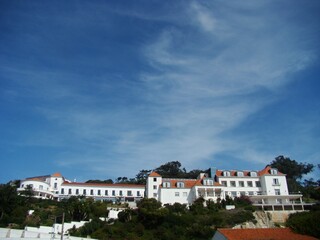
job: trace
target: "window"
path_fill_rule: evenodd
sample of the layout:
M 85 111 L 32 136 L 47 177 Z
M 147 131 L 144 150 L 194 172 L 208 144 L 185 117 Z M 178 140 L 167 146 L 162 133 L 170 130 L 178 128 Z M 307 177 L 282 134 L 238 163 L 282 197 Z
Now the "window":
M 69 195 L 72 194 L 72 190 L 70 189 L 68 189 L 68 193 Z
M 236 187 L 236 182 L 234 181 L 230 181 L 230 186 L 232 187 Z
M 277 169 L 271 169 L 270 172 L 272 175 L 277 175 L 278 173 Z
M 257 177 L 257 173 L 255 172 L 250 172 L 250 176 L 253 177 Z
M 54 189 L 57 189 L 57 183 L 54 183 Z
M 141 196 L 140 191 L 137 191 L 137 196 Z
M 175 192 L 175 197 L 179 197 L 179 192 Z
M 121 196 L 123 196 L 123 191 L 121 189 L 119 192 L 120 197 Z
M 157 189 L 157 185 L 153 185 L 153 189 L 156 190 Z
M 244 187 L 244 181 L 239 181 L 239 187 Z
M 170 188 L 171 186 L 170 182 L 163 182 L 163 184 L 162 184 L 164 188 Z
M 261 187 L 261 185 L 260 181 L 256 181 L 255 184 L 256 182 L 256 187 Z
M 243 172 L 239 171 L 237 172 L 237 176 L 242 177 L 244 176 Z
M 249 187 L 253 187 L 253 182 L 251 181 L 247 181 L 247 186 Z
M 108 196 L 108 190 L 105 190 L 105 196 Z
M 227 181 L 221 181 L 221 185 L 226 186 L 227 186 Z
M 117 195 L 115 194 L 115 190 L 112 190 L 112 196 L 113 196 Z
M 157 198 L 155 197 L 157 197 L 157 193 L 153 193 L 153 197 Z
M 187 192 L 183 192 L 183 197 L 187 197 Z
M 61 188 L 61 194 L 64 194 L 64 188 Z
M 98 190 L 98 191 L 97 195 L 101 195 L 101 190 Z
M 43 190 L 43 185 L 40 185 L 39 188 L 39 190 Z
M 237 192 L 236 191 L 232 191 L 231 193 L 232 197 L 236 197 L 237 196 Z
M 157 180 L 157 178 L 153 178 L 153 181 L 156 182 Z
M 92 188 L 90 191 L 90 195 L 94 195 L 94 190 Z
M 180 188 L 184 188 L 184 182 L 177 182 L 177 187 Z
M 248 194 L 249 196 L 253 196 L 254 194 L 254 192 L 253 191 L 249 191 Z
M 246 194 L 246 192 L 242 191 L 240 192 L 240 196 L 245 196 Z
M 213 180 L 209 179 L 205 179 L 207 180 L 204 180 L 204 185 L 212 186 L 213 184 Z
M 132 196 L 132 191 L 128 190 L 127 193 L 128 196 Z
M 223 174 L 223 176 L 230 176 L 230 172 L 228 171 L 224 171 Z
M 76 195 L 79 195 L 79 189 L 76 189 Z
M 276 186 L 280 185 L 279 182 L 280 181 L 276 178 L 274 178 L 273 181 L 273 185 Z
M 275 195 L 280 195 L 280 189 L 275 189 Z
M 86 189 L 83 189 L 83 195 L 86 195 Z

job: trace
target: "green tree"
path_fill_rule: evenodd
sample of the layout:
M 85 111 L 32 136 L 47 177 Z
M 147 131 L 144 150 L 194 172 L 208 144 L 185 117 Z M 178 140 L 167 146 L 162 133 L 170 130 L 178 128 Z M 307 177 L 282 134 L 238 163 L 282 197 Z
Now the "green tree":
M 307 212 L 303 212 L 291 214 L 288 219 L 286 223 L 286 226 L 290 227 L 292 229 L 296 232 L 302 234 L 310 235 L 320 239 L 320 225 L 318 221 L 319 221 L 320 217 L 320 211 L 318 208 L 318 210 Z
M 301 184 L 300 182 L 303 176 L 313 171 L 314 167 L 314 165 L 309 163 L 299 163 L 295 160 L 292 160 L 289 158 L 281 155 L 277 157 L 270 163 L 270 166 L 276 168 L 281 172 L 287 175 L 288 188 L 290 192 L 296 192 L 300 190 L 301 190 Z
M 64 204 L 66 212 L 68 215 L 67 217 L 71 218 L 71 220 L 75 221 L 79 221 L 88 220 L 92 214 L 94 201 L 92 198 L 88 198 L 78 197 L 73 196 L 68 199 L 64 200 Z
M 138 218 L 145 227 L 150 229 L 158 226 L 162 224 L 166 216 L 168 215 L 169 211 L 168 209 L 164 208 L 161 207 L 161 203 L 156 200 L 152 198 L 150 199 L 145 199 L 141 200 L 138 204 Z
M 180 177 L 185 173 L 186 173 L 185 169 L 181 169 L 181 163 L 178 161 L 171 161 L 173 162 L 168 162 L 155 169 L 155 171 L 161 175 L 163 177 Z
M 146 184 L 146 180 L 148 176 L 151 172 L 151 170 L 143 170 L 145 169 L 141 170 L 140 171 L 136 176 L 136 183 L 139 184 Z

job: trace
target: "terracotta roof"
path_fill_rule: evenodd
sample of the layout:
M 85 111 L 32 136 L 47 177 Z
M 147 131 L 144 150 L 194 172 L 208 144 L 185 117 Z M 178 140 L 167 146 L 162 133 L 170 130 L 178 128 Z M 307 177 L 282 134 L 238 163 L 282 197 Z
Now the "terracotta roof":
M 258 176 L 268 175 L 272 175 L 271 174 L 270 170 L 272 169 L 269 165 L 267 166 L 262 170 L 258 172 Z M 286 175 L 282 173 L 278 171 L 277 175 Z
M 257 172 L 255 171 L 249 171 L 245 170 L 247 171 L 235 170 L 217 170 L 216 173 L 217 176 L 223 176 L 223 172 L 227 171 L 230 172 L 230 176 L 237 176 L 238 171 L 239 172 L 243 172 L 243 176 L 246 177 L 250 176 L 250 172 Z
M 66 182 L 66 181 L 61 185 L 64 186 L 71 186 L 92 187 L 120 187 L 137 188 L 145 188 L 145 185 L 131 184 L 116 184 L 98 183 L 88 183 L 70 182 Z
M 34 177 L 32 178 L 28 178 L 25 180 L 32 181 L 43 181 L 41 182 L 45 181 L 45 178 Z
M 45 179 L 49 177 L 49 175 L 45 175 L 43 176 L 39 176 L 29 177 L 24 180 L 38 180 L 45 181 Z
M 223 172 L 227 171 L 230 172 L 230 176 L 233 177 L 237 177 L 237 172 L 243 172 L 243 176 L 245 177 L 249 177 L 251 172 L 256 172 L 257 174 L 257 176 L 267 175 L 271 175 L 270 170 L 273 169 L 269 166 L 266 166 L 265 168 L 260 171 L 256 171 L 252 170 L 253 171 L 243 170 L 245 171 L 239 170 L 216 170 L 216 176 L 221 177 L 219 176 L 223 176 Z M 286 175 L 282 173 L 278 171 L 277 175 Z
M 148 177 L 160 177 L 162 176 L 158 174 L 158 173 L 154 171 L 148 175 L 150 176 Z
M 289 228 L 260 228 L 256 229 L 218 229 L 217 231 L 229 240 L 284 240 L 314 240 L 317 239 L 311 236 L 303 235 L 295 233 Z
M 197 180 L 198 179 L 173 179 L 165 178 L 162 183 L 165 182 L 170 182 L 170 188 L 177 188 L 177 182 L 182 182 L 184 183 L 184 187 L 182 188 L 191 188 L 196 184 Z
M 177 188 L 177 182 L 183 182 L 184 184 L 184 188 L 191 188 L 195 186 L 204 186 L 202 180 L 203 179 L 176 179 L 164 178 L 162 182 L 162 183 L 166 182 L 170 182 L 170 188 Z M 212 186 L 220 186 L 222 185 L 214 181 L 214 185 Z
M 53 177 L 62 177 L 62 175 L 58 172 L 51 175 Z

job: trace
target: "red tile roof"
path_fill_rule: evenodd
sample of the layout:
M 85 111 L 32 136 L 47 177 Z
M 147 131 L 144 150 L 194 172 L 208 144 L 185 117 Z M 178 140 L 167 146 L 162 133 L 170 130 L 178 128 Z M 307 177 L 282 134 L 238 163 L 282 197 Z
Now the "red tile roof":
M 154 171 L 148 175 L 150 176 L 148 177 L 160 177 L 162 176 L 158 174 L 158 173 Z
M 182 188 L 192 188 L 197 183 L 197 179 L 173 179 L 165 178 L 164 177 L 163 182 L 170 182 L 170 188 L 177 188 L 177 182 L 182 182 L 184 183 L 184 187 Z
M 88 183 L 70 182 L 65 182 L 61 185 L 64 186 L 71 186 L 88 187 L 121 187 L 138 188 L 145 188 L 145 185 L 133 184 L 123 184 L 117 183 L 113 184 L 101 183 Z
M 267 175 L 271 175 L 270 169 L 271 170 L 272 169 L 269 165 L 267 166 L 262 170 L 258 172 L 259 177 L 260 176 Z M 278 171 L 278 174 L 276 175 L 286 175 Z
M 219 178 L 219 176 L 223 176 L 223 172 L 228 171 L 226 172 L 230 172 L 230 176 L 237 176 L 237 172 L 243 172 L 243 176 L 246 177 L 246 176 L 250 176 L 250 172 L 255 172 L 253 171 L 245 171 L 237 170 L 239 171 L 235 170 L 218 170 L 217 169 L 216 174 Z
M 58 172 L 51 175 L 53 177 L 62 177 L 62 175 Z
M 260 228 L 258 229 L 218 229 L 217 232 L 219 232 L 225 237 L 229 240 L 314 240 L 317 239 L 311 236 L 303 235 L 295 233 L 289 228 Z
M 243 176 L 245 177 L 250 176 L 250 173 L 253 172 L 257 172 L 257 176 L 270 175 L 271 175 L 270 170 L 273 169 L 269 166 L 266 166 L 265 168 L 260 171 L 251 171 L 245 170 L 246 171 L 237 170 L 216 170 L 216 176 L 221 177 L 219 176 L 223 176 L 223 172 L 226 171 L 230 172 L 230 176 L 233 177 L 233 176 L 237 176 L 237 172 L 243 172 Z M 286 175 L 278 171 L 278 174 L 276 175 Z
M 170 182 L 170 188 L 177 188 L 177 182 L 183 182 L 184 184 L 184 188 L 191 188 L 195 186 L 204 186 L 202 180 L 203 179 L 176 179 L 164 178 L 162 183 L 165 182 Z M 213 186 L 220 186 L 222 185 L 215 181 Z

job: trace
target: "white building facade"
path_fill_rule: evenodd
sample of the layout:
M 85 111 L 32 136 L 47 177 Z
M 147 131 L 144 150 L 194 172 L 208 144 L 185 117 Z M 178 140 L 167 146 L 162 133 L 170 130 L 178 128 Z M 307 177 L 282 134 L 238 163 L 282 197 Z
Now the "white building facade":
M 145 185 L 127 184 L 86 183 L 72 182 L 66 179 L 59 173 L 55 173 L 55 174 L 36 177 L 28 178 L 21 181 L 20 185 L 21 186 L 17 189 L 19 193 L 23 193 L 29 186 L 33 191 L 35 197 L 45 199 L 54 199 L 59 200 L 73 196 L 81 196 L 94 198 L 96 200 L 103 200 L 116 202 L 117 201 L 122 201 L 120 202 L 129 201 L 127 202 L 136 201 L 142 199 L 145 195 Z
M 196 179 L 182 179 L 162 178 L 157 172 L 152 172 L 147 179 L 146 190 L 146 197 L 151 198 L 155 198 L 163 204 L 172 204 L 176 202 L 183 204 L 191 205 L 197 198 L 202 197 L 206 200 L 211 200 L 215 202 L 219 199 L 224 199 L 228 196 L 231 198 L 246 196 L 250 198 L 254 205 L 264 207 L 271 206 L 273 210 L 275 205 L 282 206 L 282 210 L 286 206 L 300 205 L 303 207 L 301 194 L 289 194 L 286 179 L 286 175 L 281 173 L 276 169 L 267 166 L 263 170 L 259 171 L 222 170 L 211 168 L 210 174 L 202 174 Z
M 149 198 L 153 198 L 159 201 L 163 204 L 171 204 L 178 203 L 190 205 L 199 197 L 216 202 L 220 200 L 224 199 L 228 196 L 232 198 L 244 196 L 248 196 L 255 206 L 259 206 L 263 209 L 271 206 L 273 211 L 275 207 L 280 207 L 284 210 L 287 205 L 294 209 L 299 203 L 303 211 L 302 194 L 289 194 L 286 179 L 286 175 L 267 165 L 262 171 L 218 170 L 212 167 L 210 173 L 203 173 L 196 179 L 164 178 L 156 172 L 152 172 L 147 178 L 146 185 L 126 184 L 84 183 L 72 182 L 66 179 L 59 173 L 44 176 L 29 178 L 22 180 L 18 192 L 23 193 L 28 186 L 32 188 L 35 197 L 46 199 L 54 199 L 59 200 L 73 196 L 81 196 L 94 198 L 95 200 L 119 202 L 133 202 L 138 201 L 145 197 Z

